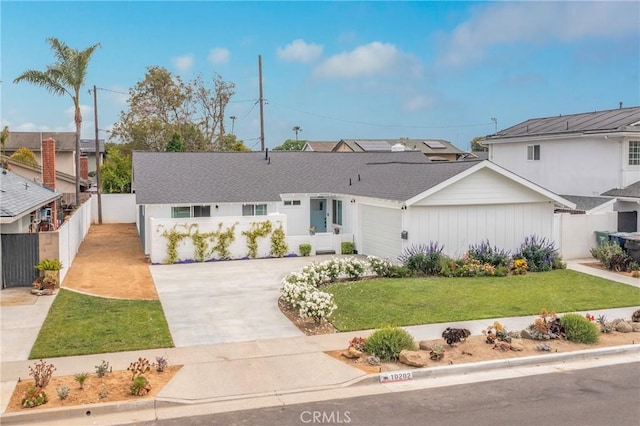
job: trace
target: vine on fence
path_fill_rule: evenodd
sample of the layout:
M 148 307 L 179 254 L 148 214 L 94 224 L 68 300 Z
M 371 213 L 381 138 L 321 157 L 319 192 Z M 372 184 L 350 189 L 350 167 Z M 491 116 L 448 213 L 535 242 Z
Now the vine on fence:
M 251 229 L 241 233 L 247 237 L 247 246 L 249 250 L 248 255 L 251 259 L 257 257 L 257 253 L 258 245 L 257 238 L 262 237 L 266 237 L 272 230 L 272 223 L 269 221 L 262 222 L 251 222 Z
M 282 257 L 287 254 L 288 248 L 285 237 L 285 233 L 281 221 L 279 227 L 274 230 L 271 236 L 271 255 L 275 257 Z
M 231 244 L 235 241 L 235 228 L 238 223 L 236 222 L 230 227 L 225 230 L 227 231 L 222 231 L 222 223 L 218 223 L 217 239 L 217 243 L 213 246 L 213 251 L 217 253 L 220 259 L 225 260 L 230 259 L 230 253 L 229 248 Z
M 179 260 L 178 257 L 177 247 L 180 242 L 191 235 L 191 229 L 194 224 L 190 225 L 184 224 L 180 225 L 176 224 L 172 228 L 168 230 L 164 230 L 161 235 L 167 239 L 167 258 L 165 259 L 165 263 L 174 263 Z M 185 229 L 185 232 L 178 231 L 177 227 L 181 227 Z M 158 225 L 158 231 L 165 228 L 161 225 Z

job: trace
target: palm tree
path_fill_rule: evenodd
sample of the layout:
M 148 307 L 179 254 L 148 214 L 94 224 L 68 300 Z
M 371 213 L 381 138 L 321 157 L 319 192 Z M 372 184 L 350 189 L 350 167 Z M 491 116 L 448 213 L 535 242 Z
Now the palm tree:
M 294 126 L 292 130 L 295 132 L 296 141 L 298 141 L 298 133 L 303 130 L 302 129 L 300 126 Z
M 89 60 L 96 49 L 100 46 L 99 42 L 81 51 L 72 48 L 55 38 L 48 38 L 47 41 L 50 45 L 56 59 L 55 63 L 48 65 L 46 71 L 32 70 L 27 70 L 15 79 L 14 83 L 25 81 L 44 88 L 49 92 L 56 95 L 68 95 L 73 99 L 75 110 L 76 140 L 75 159 L 75 182 L 76 186 L 75 203 L 78 207 L 80 202 L 79 160 L 80 156 L 80 135 L 82 119 L 79 95 L 81 89 L 85 82 Z

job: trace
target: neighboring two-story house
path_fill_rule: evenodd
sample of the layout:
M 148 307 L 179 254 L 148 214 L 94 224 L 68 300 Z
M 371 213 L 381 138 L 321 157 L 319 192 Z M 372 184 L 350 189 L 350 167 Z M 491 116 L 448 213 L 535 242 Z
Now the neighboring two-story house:
M 441 139 L 415 139 L 401 138 L 399 139 L 341 139 L 332 150 L 334 152 L 363 152 L 390 151 L 396 147 L 401 147 L 402 150 L 410 151 L 412 150 L 421 152 L 432 161 L 458 161 L 456 160 L 467 158 L 470 154 L 459 149 L 449 142 Z
M 603 111 L 530 119 L 486 137 L 482 142 L 489 147 L 489 160 L 549 190 L 559 194 L 582 197 L 585 202 L 601 200 L 603 204 L 612 199 L 617 199 L 612 209 L 624 213 L 618 217 L 624 224 L 625 230 L 639 231 L 640 192 L 637 184 L 640 180 L 640 107 L 630 107 Z

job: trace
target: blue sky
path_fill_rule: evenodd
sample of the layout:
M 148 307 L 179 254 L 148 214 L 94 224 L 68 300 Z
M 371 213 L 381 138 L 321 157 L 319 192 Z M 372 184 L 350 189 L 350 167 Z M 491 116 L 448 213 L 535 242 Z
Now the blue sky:
M 27 83 L 13 84 L 13 79 L 26 69 L 43 69 L 54 60 L 45 38 L 55 37 L 80 50 L 98 42 L 102 45 L 93 57 L 81 99 L 83 115 L 82 137 L 94 138 L 93 97 L 86 91 L 95 84 L 103 90 L 98 90 L 99 129 L 109 130 L 127 104 L 127 90 L 143 79 L 147 66 L 162 66 L 188 80 L 200 73 L 206 78 L 216 73 L 236 85 L 236 92 L 226 112 L 226 130 L 231 131 L 231 116 L 235 116 L 234 133 L 253 149 L 259 149 L 258 55 L 262 55 L 266 147 L 273 147 L 295 137 L 292 127 L 301 126 L 300 139 L 321 140 L 396 138 L 441 138 L 467 150 L 472 137 L 494 133 L 494 117 L 500 130 L 531 118 L 617 108 L 620 101 L 626 106 L 640 106 L 640 2 L 228 2 L 210 1 L 188 2 L 135 1 L 16 2 L 3 0 L 0 4 L 1 34 L 1 122 L 13 131 L 74 131 L 71 98 L 55 96 Z M 108 132 L 100 131 L 100 138 L 108 138 Z

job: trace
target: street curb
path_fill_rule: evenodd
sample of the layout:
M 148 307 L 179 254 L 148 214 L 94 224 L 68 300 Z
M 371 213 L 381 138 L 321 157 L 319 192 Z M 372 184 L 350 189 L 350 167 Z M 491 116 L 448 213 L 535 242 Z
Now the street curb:
M 169 408 L 193 406 L 253 399 L 285 395 L 309 393 L 334 389 L 371 385 L 380 383 L 380 374 L 374 373 L 342 383 L 309 388 L 302 388 L 283 391 L 266 392 L 197 400 L 181 400 L 156 397 L 132 401 L 89 404 L 81 406 L 46 409 L 38 409 L 32 412 L 13 412 L 0 414 L 0 424 L 43 424 L 49 421 L 57 421 L 66 420 L 70 422 L 91 417 L 138 411 L 137 421 L 152 421 L 157 419 L 157 410 Z M 575 351 L 564 353 L 556 353 L 498 360 L 420 368 L 411 370 L 414 379 L 426 379 L 468 374 L 509 368 L 595 359 L 611 356 L 632 355 L 640 355 L 640 344 Z

